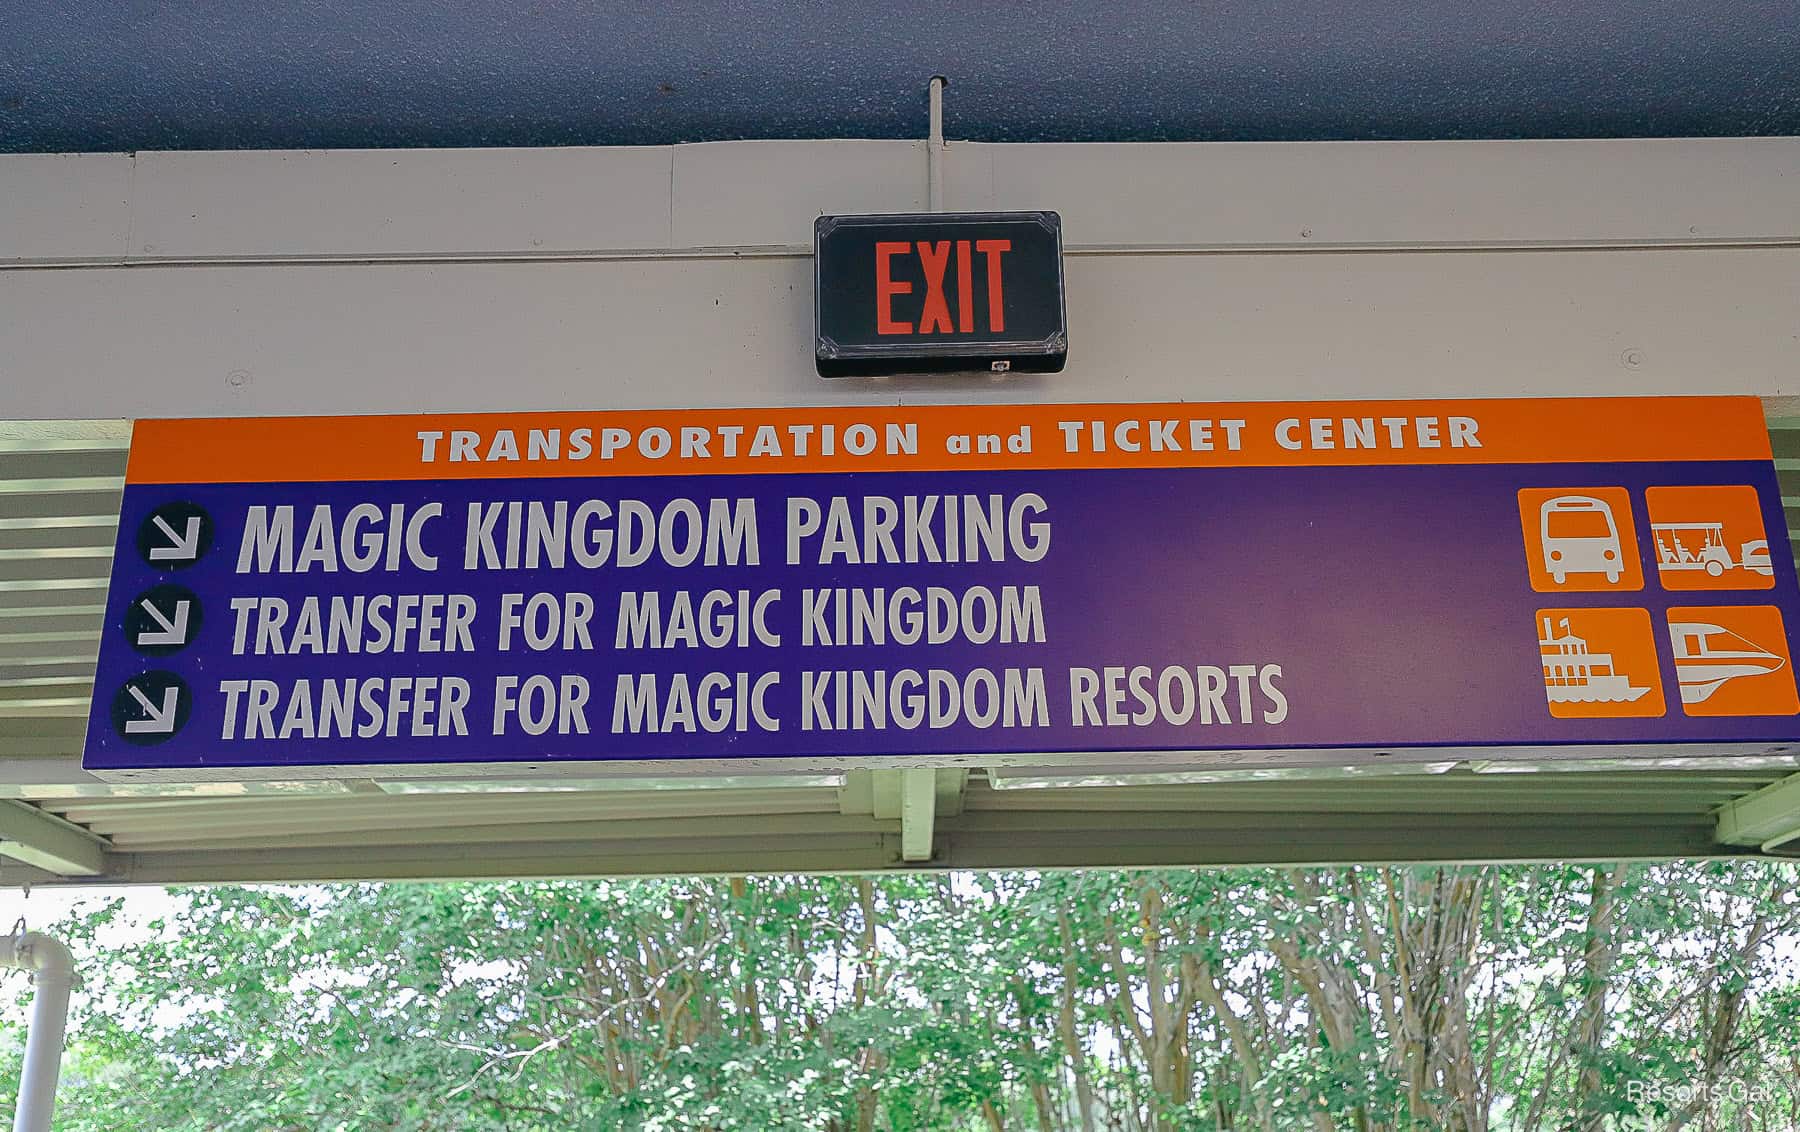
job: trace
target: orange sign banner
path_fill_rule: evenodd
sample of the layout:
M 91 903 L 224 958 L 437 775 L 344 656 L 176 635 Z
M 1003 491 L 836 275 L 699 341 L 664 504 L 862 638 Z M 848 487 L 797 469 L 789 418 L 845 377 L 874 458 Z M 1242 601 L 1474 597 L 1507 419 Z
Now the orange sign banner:
M 126 479 L 131 483 L 243 483 L 782 473 L 1108 468 L 1419 465 L 1770 459 L 1771 451 L 1760 402 L 1751 396 L 1397 401 L 1022 405 L 957 405 L 456 414 L 138 421 Z

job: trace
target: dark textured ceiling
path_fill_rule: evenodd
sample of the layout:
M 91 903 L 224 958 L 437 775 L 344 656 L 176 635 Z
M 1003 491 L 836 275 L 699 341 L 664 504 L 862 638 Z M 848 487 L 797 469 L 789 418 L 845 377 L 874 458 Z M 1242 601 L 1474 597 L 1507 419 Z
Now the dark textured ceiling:
M 935 72 L 950 77 L 949 134 L 988 140 L 1143 140 L 1558 137 L 1800 134 L 1800 3 L 1745 0 L 1412 0 L 1306 0 L 1184 3 L 888 4 L 859 0 L 763 3 L 479 2 L 475 0 L 17 0 L 0 7 L 0 151 L 202 148 L 642 144 L 729 138 L 915 137 L 925 130 L 924 82 Z

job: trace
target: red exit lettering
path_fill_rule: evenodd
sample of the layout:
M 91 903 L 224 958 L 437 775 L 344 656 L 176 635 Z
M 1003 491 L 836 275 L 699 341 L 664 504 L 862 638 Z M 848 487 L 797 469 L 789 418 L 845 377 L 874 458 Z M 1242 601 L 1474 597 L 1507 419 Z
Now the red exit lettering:
M 1005 331 L 1002 255 L 1011 251 L 1011 240 L 989 239 L 927 242 L 879 241 L 875 244 L 875 291 L 878 334 L 886 335 L 974 333 L 975 325 L 973 277 L 975 253 L 984 257 L 986 279 L 988 332 Z M 894 257 L 916 256 L 922 269 L 925 291 L 916 324 L 895 318 L 894 298 L 913 294 L 912 282 L 894 278 Z M 954 326 L 943 282 L 953 261 L 956 269 L 956 319 Z

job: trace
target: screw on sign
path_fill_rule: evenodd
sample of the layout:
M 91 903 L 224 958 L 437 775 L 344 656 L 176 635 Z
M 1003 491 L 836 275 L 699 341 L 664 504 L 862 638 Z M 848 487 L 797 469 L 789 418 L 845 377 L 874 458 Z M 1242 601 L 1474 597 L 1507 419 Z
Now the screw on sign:
M 185 682 L 175 673 L 157 670 L 131 677 L 121 686 L 111 705 L 111 721 L 114 729 L 126 742 L 140 746 L 156 745 L 173 737 L 185 725 L 192 713 L 193 695 Z
M 178 570 L 193 565 L 210 547 L 213 540 L 213 522 L 205 511 L 193 503 L 178 501 L 157 507 L 138 528 L 136 544 L 139 554 L 148 565 L 157 570 Z

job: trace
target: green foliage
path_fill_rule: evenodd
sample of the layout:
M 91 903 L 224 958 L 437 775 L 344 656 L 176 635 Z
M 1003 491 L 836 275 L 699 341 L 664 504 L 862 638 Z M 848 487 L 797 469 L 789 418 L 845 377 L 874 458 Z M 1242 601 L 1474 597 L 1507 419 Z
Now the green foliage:
M 124 926 L 108 904 L 65 926 L 85 973 L 57 1125 L 69 1132 L 188 1130 L 227 1132 L 677 1130 L 1175 1132 L 1223 1129 L 1504 1132 L 1694 1128 L 1773 1132 L 1800 1124 L 1800 913 L 1793 865 L 1726 861 L 1648 865 L 1074 873 L 202 889 L 185 892 L 166 922 Z M 15 1088 L 22 1027 L 0 1024 L 0 1102 Z M 137 942 L 124 952 L 101 943 L 124 930 Z

